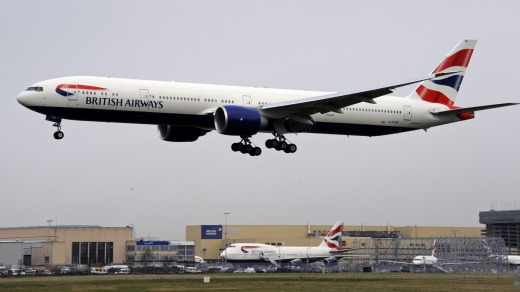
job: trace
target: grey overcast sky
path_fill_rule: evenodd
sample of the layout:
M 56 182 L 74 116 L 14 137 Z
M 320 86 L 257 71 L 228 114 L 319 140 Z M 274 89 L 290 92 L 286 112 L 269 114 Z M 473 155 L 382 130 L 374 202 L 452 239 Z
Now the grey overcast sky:
M 185 239 L 185 225 L 224 224 L 224 212 L 230 212 L 228 224 L 330 224 L 343 219 L 347 225 L 376 225 L 479 226 L 478 212 L 483 210 L 520 208 L 520 147 L 519 124 L 520 106 L 477 112 L 477 119 L 420 131 L 374 138 L 303 134 L 288 136 L 300 148 L 292 156 L 265 149 L 261 157 L 252 157 L 232 152 L 229 146 L 238 139 L 212 132 L 193 143 L 170 143 L 160 140 L 155 126 L 67 121 L 62 122 L 65 138 L 58 142 L 51 136 L 55 129 L 42 116 L 17 104 L 16 95 L 36 81 L 71 75 L 88 75 L 232 85 L 329 91 L 345 91 L 426 76 L 462 38 L 476 38 L 478 42 L 456 103 L 463 107 L 505 102 L 520 102 L 519 76 L 520 66 L 520 1 L 152 1 L 14 1 L 2 1 L 0 12 L 0 82 L 4 90 L 0 102 L 0 127 L 2 135 L 0 146 L 0 227 L 46 225 L 49 218 L 61 225 L 88 224 L 107 226 L 135 225 L 137 236 L 152 236 L 164 239 Z M 252 141 L 261 146 L 270 135 L 258 134 Z M 398 90 L 396 95 L 406 95 L 415 88 L 411 86 Z

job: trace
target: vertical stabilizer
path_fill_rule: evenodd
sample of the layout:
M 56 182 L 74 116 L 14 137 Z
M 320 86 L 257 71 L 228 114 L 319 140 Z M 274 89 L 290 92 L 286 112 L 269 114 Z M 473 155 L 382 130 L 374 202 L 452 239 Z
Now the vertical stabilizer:
M 461 40 L 457 45 L 440 63 L 431 73 L 432 74 L 455 72 L 455 74 L 450 74 L 422 82 L 408 98 L 421 99 L 428 102 L 443 104 L 449 106 L 453 105 L 462 82 L 464 75 L 469 63 L 476 44 L 476 40 Z
M 319 246 L 320 247 L 328 247 L 332 249 L 339 250 L 341 250 L 341 236 L 343 228 L 343 221 L 338 221 L 327 234 L 326 236 Z

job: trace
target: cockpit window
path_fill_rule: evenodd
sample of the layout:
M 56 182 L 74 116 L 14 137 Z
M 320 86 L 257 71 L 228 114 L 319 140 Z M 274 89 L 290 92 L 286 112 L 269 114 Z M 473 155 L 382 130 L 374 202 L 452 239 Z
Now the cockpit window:
M 43 91 L 43 87 L 30 87 L 25 90 L 27 91 L 34 91 L 41 92 Z

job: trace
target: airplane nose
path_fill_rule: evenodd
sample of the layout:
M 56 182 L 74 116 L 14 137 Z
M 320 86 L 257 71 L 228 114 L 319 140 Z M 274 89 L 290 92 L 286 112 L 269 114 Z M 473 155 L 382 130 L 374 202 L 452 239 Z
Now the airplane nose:
M 24 106 L 28 106 L 29 101 L 28 98 L 27 93 L 25 92 L 20 93 L 17 97 L 17 99 L 18 103 L 19 103 Z

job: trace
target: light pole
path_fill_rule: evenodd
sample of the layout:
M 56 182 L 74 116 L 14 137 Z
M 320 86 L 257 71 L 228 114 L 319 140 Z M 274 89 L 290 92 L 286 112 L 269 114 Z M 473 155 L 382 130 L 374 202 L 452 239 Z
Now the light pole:
M 49 228 L 48 231 L 48 241 L 51 241 L 50 235 L 51 229 L 51 223 L 55 220 L 48 219 L 50 220 L 46 220 L 48 223 Z
M 153 254 L 153 267 L 154 277 L 156 274 L 156 269 L 155 271 L 156 261 L 156 257 L 158 254 L 158 252 L 156 252 L 154 256 Z
M 452 229 L 453 234 L 454 232 L 454 237 L 457 237 L 457 232 L 460 230 L 456 229 Z
M 227 219 L 228 215 L 232 214 L 229 212 L 225 212 L 223 213 L 225 216 L 225 231 L 224 235 L 225 235 L 224 258 L 224 266 L 228 265 L 227 264 L 227 233 L 228 235 Z

